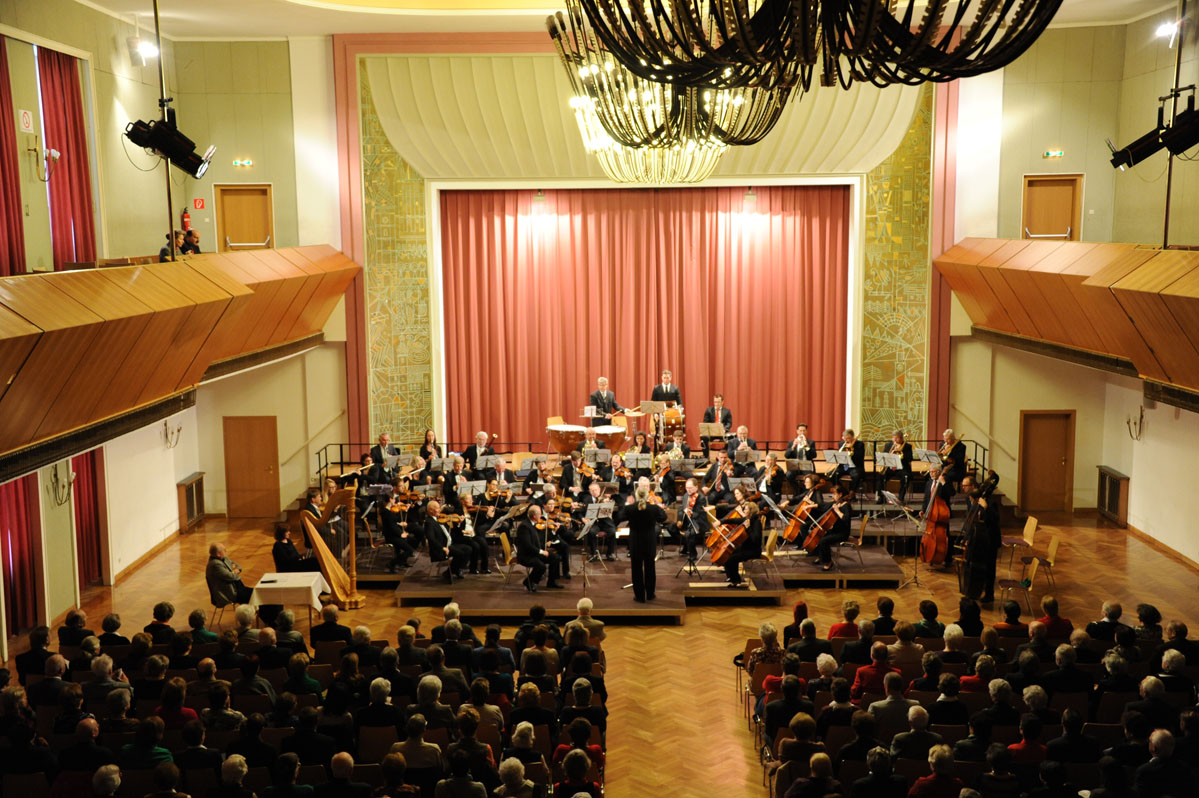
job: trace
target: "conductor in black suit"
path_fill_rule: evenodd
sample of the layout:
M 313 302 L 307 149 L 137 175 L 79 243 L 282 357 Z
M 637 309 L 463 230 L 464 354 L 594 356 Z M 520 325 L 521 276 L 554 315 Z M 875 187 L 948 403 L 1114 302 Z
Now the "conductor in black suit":
M 516 535 L 517 561 L 521 565 L 530 569 L 530 573 L 522 583 L 530 592 L 536 592 L 536 587 L 548 568 L 549 576 L 546 587 L 550 589 L 562 589 L 562 585 L 558 584 L 560 561 L 557 554 L 544 548 L 542 542 L 542 532 L 537 529 L 535 525 L 540 522 L 542 514 L 541 507 L 531 504 L 524 520 L 517 528 Z
M 702 423 L 721 423 L 725 431 L 725 436 L 729 436 L 732 426 L 732 418 L 731 411 L 724 404 L 724 398 L 722 394 L 715 394 L 713 398 L 713 406 L 708 407 L 703 414 Z M 705 458 L 709 453 L 710 438 L 706 436 L 700 436 Z
M 672 381 L 672 373 L 668 370 L 663 370 L 661 377 L 661 383 L 654 386 L 651 396 L 651 401 L 659 402 L 674 402 L 676 406 L 682 406 L 680 389 Z
M 625 410 L 616 400 L 613 393 L 609 388 L 609 380 L 605 377 L 600 377 L 597 381 L 597 390 L 589 395 L 589 405 L 594 406 L 597 412 L 597 416 L 591 419 L 591 427 L 609 424 L 613 414 Z
M 617 512 L 617 521 L 627 521 L 629 530 L 629 547 L 632 563 L 632 580 L 635 602 L 642 603 L 655 598 L 656 577 L 655 558 L 660 525 L 666 521 L 666 515 L 662 506 L 649 503 L 649 490 L 643 486 L 637 489 L 635 496 L 630 496 L 625 506 Z
M 303 557 L 299 552 L 290 538 L 290 530 L 286 525 L 276 524 L 274 533 L 275 541 L 272 550 L 272 555 L 277 572 L 299 572 L 308 571 L 313 572 L 320 571 L 319 561 L 314 557 Z
M 431 501 L 427 504 L 425 523 L 425 532 L 431 562 L 440 562 L 450 558 L 450 567 L 446 574 L 447 581 L 462 577 L 462 568 L 468 561 L 472 553 L 471 548 L 459 542 L 455 542 L 449 530 L 436 519 L 442 510 L 438 501 Z
M 475 444 L 467 447 L 462 455 L 467 467 L 471 473 L 472 479 L 488 481 L 495 478 L 495 469 L 487 468 L 480 470 L 476 469 L 476 464 L 479 457 L 492 456 L 496 454 L 493 448 L 489 446 L 489 435 L 484 431 L 479 431 L 475 437 Z

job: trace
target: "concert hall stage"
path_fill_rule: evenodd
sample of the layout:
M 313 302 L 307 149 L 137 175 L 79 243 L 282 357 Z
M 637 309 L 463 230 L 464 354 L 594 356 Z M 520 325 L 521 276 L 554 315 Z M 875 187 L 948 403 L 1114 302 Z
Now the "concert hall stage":
M 910 565 L 901 566 L 891 554 L 882 545 L 864 545 L 860 547 L 861 562 L 853 549 L 844 549 L 834 552 L 834 569 L 825 572 L 815 564 L 815 560 L 805 557 L 798 550 L 776 552 L 775 563 L 785 585 L 789 587 L 824 587 L 828 588 L 865 587 L 898 587 L 908 576 L 911 569 Z
M 429 574 L 429 561 L 422 553 L 405 572 L 391 579 L 399 579 L 394 594 L 397 607 L 438 606 L 452 600 L 459 603 L 464 617 L 470 622 L 492 620 L 514 623 L 527 616 L 530 605 L 539 603 L 546 607 L 548 615 L 556 619 L 575 618 L 577 601 L 586 594 L 594 603 L 594 614 L 606 622 L 646 624 L 651 623 L 681 624 L 688 604 L 714 603 L 779 605 L 785 593 L 779 585 L 763 588 L 759 569 L 754 569 L 747 589 L 731 589 L 725 585 L 722 569 L 704 568 L 704 578 L 690 577 L 684 572 L 675 577 L 683 561 L 675 556 L 665 556 L 657 562 L 656 598 L 643 604 L 635 602 L 631 587 L 630 562 L 622 553 L 615 562 L 605 562 L 607 571 L 597 563 L 588 563 L 588 583 L 585 588 L 582 574 L 578 573 L 579 558 L 571 558 L 575 573 L 562 590 L 539 589 L 536 594 L 528 593 L 520 583 L 525 570 L 517 567 L 506 585 L 502 574 L 470 575 L 451 584 Z

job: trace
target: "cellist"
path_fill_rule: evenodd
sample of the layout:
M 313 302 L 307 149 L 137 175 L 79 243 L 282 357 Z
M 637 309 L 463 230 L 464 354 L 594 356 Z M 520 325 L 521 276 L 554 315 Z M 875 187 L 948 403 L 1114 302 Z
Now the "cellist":
M 832 546 L 843 542 L 849 539 L 851 531 L 851 522 L 855 513 L 852 503 L 852 491 L 837 483 L 833 488 L 834 499 L 827 512 L 833 514 L 833 526 L 821 537 L 817 550 L 818 562 L 824 572 L 832 569 L 831 550 Z
M 734 490 L 734 497 L 737 503 L 735 508 L 743 520 L 725 526 L 735 527 L 739 524 L 745 524 L 746 538 L 724 563 L 726 580 L 731 588 L 741 588 L 744 584 L 739 572 L 739 567 L 742 562 L 758 559 L 762 557 L 762 526 L 760 513 L 756 504 L 745 500 L 741 487 Z
M 821 488 L 822 480 L 820 476 L 814 472 L 807 472 L 803 478 L 803 490 L 792 497 L 794 511 L 797 515 L 803 511 L 805 503 L 809 505 L 806 514 L 801 520 L 800 530 L 795 541 L 795 545 L 800 546 L 809 534 L 812 524 L 819 519 L 827 507 L 822 509 L 823 497 Z M 809 556 L 815 556 L 815 552 L 809 552 Z

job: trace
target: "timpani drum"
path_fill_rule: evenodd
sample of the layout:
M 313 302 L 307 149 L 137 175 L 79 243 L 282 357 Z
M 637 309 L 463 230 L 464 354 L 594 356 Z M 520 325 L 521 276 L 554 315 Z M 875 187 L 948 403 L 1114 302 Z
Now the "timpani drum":
M 585 427 L 577 425 L 558 424 L 546 426 L 546 430 L 550 445 L 561 455 L 565 456 L 575 449 L 584 439 Z M 604 428 L 598 426 L 597 431 Z
M 685 417 L 679 408 L 676 406 L 667 409 L 663 417 L 663 440 L 669 441 L 672 437 L 675 430 L 685 430 Z
M 617 452 L 621 451 L 628 436 L 626 428 L 618 425 L 604 425 L 595 427 L 594 428 L 597 440 L 602 442 L 605 448 L 613 452 Z

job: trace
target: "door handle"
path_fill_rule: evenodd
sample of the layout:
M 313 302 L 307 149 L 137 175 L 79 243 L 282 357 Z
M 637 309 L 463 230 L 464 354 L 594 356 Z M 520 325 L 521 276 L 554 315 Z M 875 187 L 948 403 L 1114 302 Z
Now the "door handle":
M 268 247 L 272 236 L 268 235 L 265 241 L 260 243 L 254 242 L 231 242 L 228 236 L 225 237 L 226 247 Z
M 1064 233 L 1052 234 L 1032 234 L 1026 226 L 1024 229 L 1026 238 L 1031 239 L 1067 239 L 1070 237 L 1072 230 L 1072 226 L 1068 226 L 1066 231 Z

